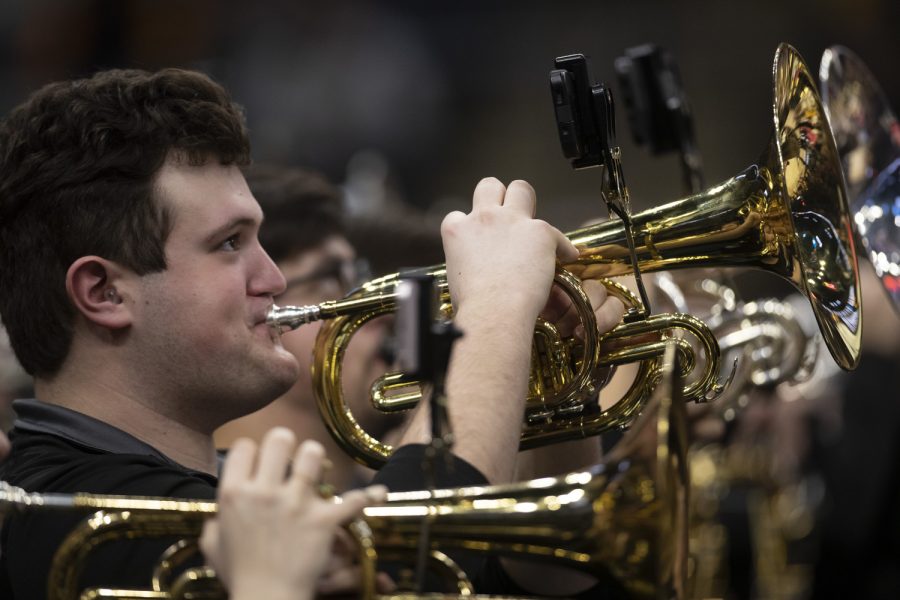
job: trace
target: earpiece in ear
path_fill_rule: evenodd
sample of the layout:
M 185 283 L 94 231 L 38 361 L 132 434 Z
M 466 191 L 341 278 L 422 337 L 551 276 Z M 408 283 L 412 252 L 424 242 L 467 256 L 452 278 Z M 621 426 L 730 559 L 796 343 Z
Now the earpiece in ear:
M 121 303 L 121 299 L 114 288 L 110 288 L 106 290 L 106 297 L 112 302 L 116 304 Z

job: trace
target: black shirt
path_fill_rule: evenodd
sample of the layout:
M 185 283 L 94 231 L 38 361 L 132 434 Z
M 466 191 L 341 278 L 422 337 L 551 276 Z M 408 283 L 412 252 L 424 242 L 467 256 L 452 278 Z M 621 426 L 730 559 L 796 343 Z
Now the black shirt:
M 0 479 L 29 491 L 66 493 L 83 492 L 102 494 L 157 496 L 204 499 L 215 499 L 216 477 L 183 467 L 136 438 L 107 424 L 77 412 L 32 400 L 20 400 L 13 403 L 18 417 L 10 434 L 12 449 L 8 460 L 0 466 Z M 54 553 L 63 539 L 87 514 L 36 513 L 8 518 L 0 532 L 0 599 L 38 599 L 46 596 L 47 576 Z M 155 559 L 175 540 L 164 539 L 145 543 L 115 542 L 105 545 L 92 554 L 82 579 L 83 588 L 94 586 L 147 589 Z

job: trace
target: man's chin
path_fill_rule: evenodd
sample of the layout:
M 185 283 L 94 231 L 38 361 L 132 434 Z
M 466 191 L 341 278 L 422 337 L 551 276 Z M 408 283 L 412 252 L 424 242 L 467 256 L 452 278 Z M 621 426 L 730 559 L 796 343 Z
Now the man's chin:
M 253 374 L 249 372 L 247 374 L 254 383 L 255 390 L 253 395 L 259 398 L 265 398 L 267 403 L 281 395 L 293 386 L 299 377 L 300 367 L 295 357 L 281 346 L 278 345 L 274 347 L 269 347 L 262 351 L 257 350 L 252 357 L 248 357 L 245 367 L 252 368 Z
M 274 350 L 271 365 L 274 371 L 278 372 L 280 378 L 284 378 L 289 388 L 299 378 L 300 368 L 298 361 L 294 356 L 282 346 L 277 346 Z

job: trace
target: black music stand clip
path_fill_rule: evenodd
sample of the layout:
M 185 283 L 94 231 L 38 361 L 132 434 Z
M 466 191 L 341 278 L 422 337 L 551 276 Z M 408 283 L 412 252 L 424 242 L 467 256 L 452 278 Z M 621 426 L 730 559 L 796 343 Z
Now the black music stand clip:
M 621 150 L 616 143 L 615 111 L 612 93 L 604 83 L 592 84 L 586 57 L 580 53 L 556 58 L 555 63 L 556 68 L 550 72 L 551 90 L 561 145 L 564 153 L 576 170 L 598 166 L 603 168 L 603 177 L 601 183 L 601 196 L 610 215 L 614 215 L 623 221 L 631 263 L 643 307 L 629 309 L 625 316 L 625 323 L 646 319 L 650 313 L 650 304 L 638 265 L 634 240 L 629 194 L 624 178 L 621 161 Z

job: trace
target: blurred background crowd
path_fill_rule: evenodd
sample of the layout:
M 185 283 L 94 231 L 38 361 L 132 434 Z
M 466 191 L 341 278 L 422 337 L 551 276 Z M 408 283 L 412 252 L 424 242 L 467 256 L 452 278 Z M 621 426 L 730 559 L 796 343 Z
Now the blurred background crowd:
M 630 2 L 578 1 L 556 2 L 415 2 L 256 0 L 5 0 L 0 10 L 0 109 L 5 113 L 39 85 L 58 79 L 86 75 L 100 68 L 180 66 L 201 69 L 220 81 L 246 109 L 256 161 L 309 166 L 346 185 L 353 204 L 370 209 L 393 197 L 441 216 L 448 210 L 466 206 L 475 181 L 486 174 L 530 180 L 539 194 L 541 215 L 566 231 L 597 214 L 596 176 L 573 173 L 560 153 L 549 95 L 548 73 L 556 56 L 577 52 L 589 55 L 596 79 L 616 85 L 612 61 L 630 47 L 651 41 L 671 51 L 681 68 L 684 85 L 694 109 L 699 147 L 704 151 L 709 182 L 729 178 L 756 158 L 771 134 L 771 60 L 779 42 L 794 44 L 814 70 L 826 46 L 837 43 L 850 47 L 869 64 L 896 107 L 900 86 L 892 60 L 900 50 L 896 27 L 900 19 L 900 5 L 889 0 L 819 0 L 738 2 L 637 0 Z M 653 160 L 632 145 L 621 110 L 618 124 L 629 184 L 637 210 L 677 196 L 677 159 Z

